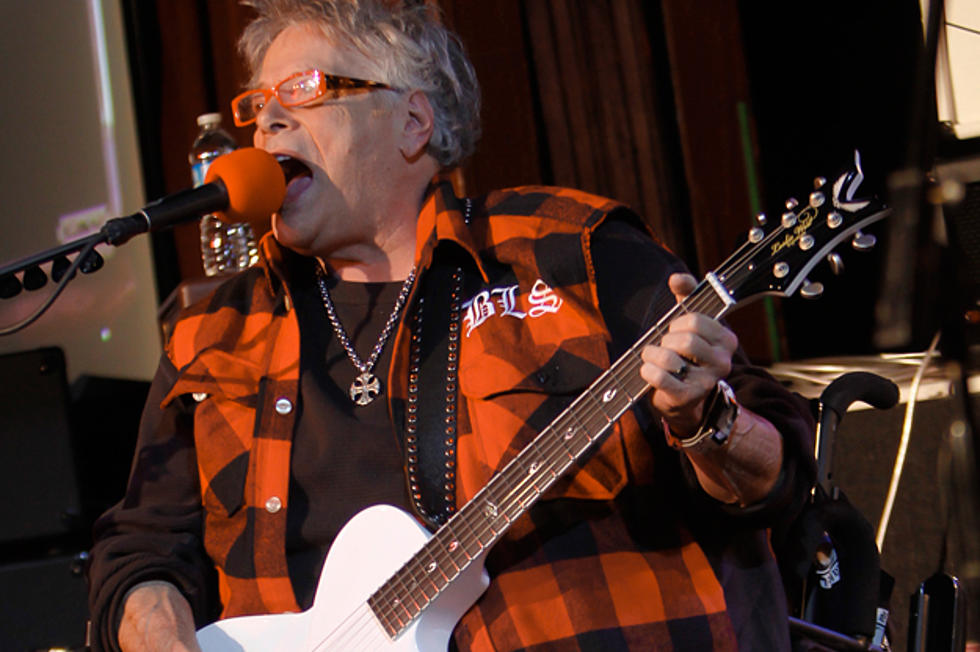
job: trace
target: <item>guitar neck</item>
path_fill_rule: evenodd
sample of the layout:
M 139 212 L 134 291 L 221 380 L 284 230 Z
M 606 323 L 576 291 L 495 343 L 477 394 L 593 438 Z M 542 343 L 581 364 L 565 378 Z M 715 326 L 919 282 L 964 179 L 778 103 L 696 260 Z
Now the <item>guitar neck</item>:
M 805 204 L 789 198 L 779 218 L 769 221 L 760 213 L 746 240 L 715 272 L 708 274 L 689 296 L 670 310 L 586 390 L 437 532 L 426 544 L 367 601 L 370 608 L 391 637 L 395 637 L 415 620 L 450 583 L 483 556 L 517 518 L 524 514 L 549 487 L 589 451 L 617 419 L 650 389 L 638 372 L 642 364 L 640 352 L 647 345 L 659 343 L 674 319 L 691 311 L 718 319 L 736 305 L 762 295 L 790 296 L 802 287 L 805 295 L 817 296 L 823 287 L 808 282 L 806 275 L 824 256 L 834 257 L 833 248 L 853 235 L 852 245 L 859 251 L 873 246 L 874 238 L 860 231 L 889 213 L 877 200 L 855 197 L 863 177 L 859 155 L 855 152 L 854 169 L 841 174 L 833 184 L 818 176 Z
M 405 628 L 460 574 L 495 543 L 516 519 L 528 511 L 538 498 L 594 446 L 617 419 L 648 391 L 649 386 L 638 373 L 642 363 L 640 352 L 646 345 L 659 343 L 673 320 L 682 314 L 696 312 L 718 319 L 736 303 L 716 276 L 710 273 L 683 302 L 677 304 L 601 375 L 477 494 L 433 535 L 422 549 L 370 597 L 368 604 L 391 637 L 395 637 Z

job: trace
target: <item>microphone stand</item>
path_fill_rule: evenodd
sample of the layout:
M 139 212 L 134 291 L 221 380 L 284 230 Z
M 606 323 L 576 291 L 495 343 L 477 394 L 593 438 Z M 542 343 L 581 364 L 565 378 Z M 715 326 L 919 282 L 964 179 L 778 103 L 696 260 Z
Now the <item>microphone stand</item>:
M 101 231 L 94 234 L 77 239 L 58 247 L 45 250 L 0 267 L 0 277 L 24 271 L 30 268 L 47 262 L 51 262 L 63 256 L 81 251 L 87 247 L 97 245 L 106 241 L 104 235 Z
M 31 325 L 47 311 L 80 269 L 84 273 L 91 273 L 102 268 L 104 261 L 95 250 L 96 246 L 103 243 L 119 247 L 137 234 L 170 227 L 180 222 L 189 214 L 206 211 L 214 206 L 214 202 L 220 199 L 224 187 L 218 188 L 216 184 L 211 184 L 182 192 L 168 198 L 167 210 L 162 211 L 152 220 L 147 211 L 161 205 L 159 201 L 134 214 L 108 220 L 97 233 L 82 237 L 60 246 L 42 251 L 0 267 L 0 286 L 7 284 L 4 298 L 11 298 L 17 295 L 26 284 L 15 277 L 17 273 L 24 272 L 26 281 L 29 274 L 43 275 L 40 264 L 52 261 L 52 278 L 59 283 L 53 292 L 36 311 L 20 322 L 0 328 L 0 336 L 7 336 L 18 332 Z M 65 255 L 76 252 L 81 252 L 61 273 L 59 261 L 66 260 Z M 41 281 L 32 289 L 40 289 L 46 282 L 42 275 Z
M 53 267 L 69 253 L 81 252 L 60 276 L 53 269 L 52 276 L 58 283 L 55 289 L 38 309 L 20 322 L 0 328 L 0 336 L 12 335 L 28 327 L 43 315 L 60 295 L 79 269 L 84 273 L 91 273 L 100 269 L 104 264 L 103 260 L 95 250 L 96 246 L 105 241 L 105 235 L 101 232 L 77 239 L 59 247 L 53 248 L 0 267 L 0 283 L 6 281 L 12 285 L 16 283 L 7 299 L 18 294 L 23 284 L 16 278 L 15 273 L 23 271 L 25 276 L 35 270 L 42 275 L 39 264 L 52 261 Z M 39 289 L 45 283 L 41 282 L 35 289 Z

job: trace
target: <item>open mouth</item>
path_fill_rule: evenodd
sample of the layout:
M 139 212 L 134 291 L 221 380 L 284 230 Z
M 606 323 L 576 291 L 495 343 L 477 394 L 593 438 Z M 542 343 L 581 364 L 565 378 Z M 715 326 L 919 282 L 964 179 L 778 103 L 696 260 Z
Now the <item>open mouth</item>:
M 305 177 L 312 177 L 312 171 L 307 165 L 295 158 L 285 155 L 274 155 L 284 173 L 287 185 L 296 178 Z

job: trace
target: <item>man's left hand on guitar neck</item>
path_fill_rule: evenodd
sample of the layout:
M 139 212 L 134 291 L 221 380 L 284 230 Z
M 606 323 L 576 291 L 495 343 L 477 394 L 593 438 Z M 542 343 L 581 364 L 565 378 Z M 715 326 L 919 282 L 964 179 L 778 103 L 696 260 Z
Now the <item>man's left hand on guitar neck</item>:
M 767 420 L 735 404 L 723 379 L 730 373 L 733 355 L 738 347 L 737 337 L 722 323 L 703 314 L 691 312 L 673 319 L 659 344 L 643 348 L 641 375 L 652 387 L 651 400 L 654 410 L 662 417 L 668 441 L 687 455 L 704 490 L 717 500 L 747 506 L 764 498 L 775 485 L 782 463 L 782 437 Z M 697 284 L 693 276 L 686 274 L 672 274 L 667 283 L 679 303 L 692 292 Z

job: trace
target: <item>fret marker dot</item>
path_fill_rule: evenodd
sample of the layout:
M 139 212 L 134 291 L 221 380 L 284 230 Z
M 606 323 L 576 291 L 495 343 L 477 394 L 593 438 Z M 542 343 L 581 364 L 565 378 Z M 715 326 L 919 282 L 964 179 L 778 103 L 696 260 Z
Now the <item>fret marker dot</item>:
M 609 389 L 604 393 L 603 397 L 603 401 L 607 403 L 611 401 L 615 397 L 616 393 L 616 389 Z

